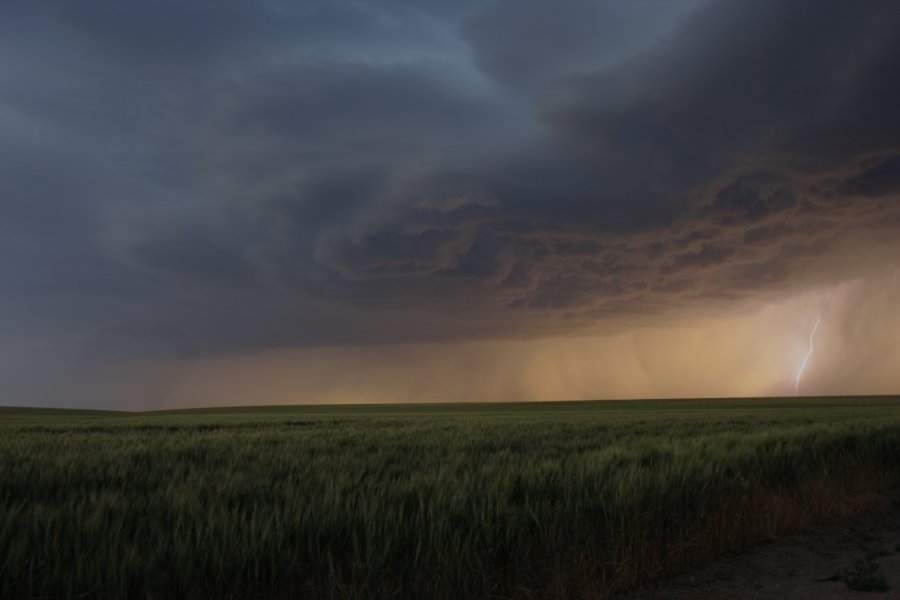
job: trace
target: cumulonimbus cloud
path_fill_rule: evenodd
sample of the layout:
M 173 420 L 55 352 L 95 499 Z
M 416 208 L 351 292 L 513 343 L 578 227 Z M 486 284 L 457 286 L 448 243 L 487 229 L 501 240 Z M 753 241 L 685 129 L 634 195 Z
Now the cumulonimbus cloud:
M 90 2 L 76 10 L 62 2 L 3 4 L 2 67 L 9 77 L 0 92 L 0 154 L 5 268 L 3 310 L 8 320 L 58 320 L 82 332 L 89 348 L 151 354 L 215 355 L 277 346 L 569 335 L 688 313 L 726 309 L 752 299 L 881 271 L 897 248 L 900 139 L 897 2 L 715 0 L 688 2 L 649 18 L 658 0 L 578 4 L 529 3 L 511 22 L 498 19 L 507 3 L 484 0 L 447 8 L 435 3 L 395 3 L 366 7 L 353 3 L 166 3 L 175 27 L 156 27 L 145 3 Z M 550 28 L 572 44 L 547 49 L 534 71 L 520 69 L 536 51 L 528 36 Z M 593 41 L 584 24 L 593 20 L 622 24 L 620 41 Z M 52 52 L 25 31 L 52 32 Z

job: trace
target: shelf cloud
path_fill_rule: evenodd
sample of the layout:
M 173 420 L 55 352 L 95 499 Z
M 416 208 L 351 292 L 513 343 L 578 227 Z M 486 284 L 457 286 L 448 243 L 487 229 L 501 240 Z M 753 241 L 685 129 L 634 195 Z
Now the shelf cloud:
M 655 327 L 662 339 L 688 323 L 727 322 L 834 290 L 870 290 L 859 304 L 893 290 L 900 232 L 900 3 L 787 0 L 566 0 L 562 2 L 467 0 L 463 2 L 223 1 L 42 0 L 0 3 L 0 323 L 6 332 L 9 404 L 54 401 L 15 372 L 129 365 L 211 361 L 317 351 L 340 365 L 340 350 L 426 345 L 448 360 L 472 344 L 577 344 L 574 337 L 613 340 Z M 637 387 L 563 386 L 536 396 L 678 394 L 729 387 L 680 386 L 661 376 Z M 846 368 L 816 390 L 853 392 L 855 378 Z M 112 406 L 129 395 L 127 385 L 100 402 Z M 531 397 L 511 383 L 501 397 Z M 900 383 L 883 370 L 878 390 Z M 869 318 L 890 319 L 875 300 Z M 308 397 L 331 388 L 323 380 Z M 740 393 L 775 393 L 761 386 Z

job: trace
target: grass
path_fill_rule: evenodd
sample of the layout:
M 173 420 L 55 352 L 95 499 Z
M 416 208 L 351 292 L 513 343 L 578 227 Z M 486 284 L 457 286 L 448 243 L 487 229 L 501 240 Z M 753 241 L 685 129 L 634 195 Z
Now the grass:
M 132 414 L 0 409 L 0 549 L 0 597 L 189 597 L 416 598 L 603 597 L 636 587 L 696 562 L 816 522 L 837 518 L 871 502 L 894 479 L 900 459 L 900 402 L 886 399 L 696 401 L 455 406 L 273 407 Z
M 871 555 L 860 558 L 840 574 L 840 578 L 845 582 L 848 588 L 855 591 L 870 592 L 885 592 L 890 589 L 880 565 L 876 563 Z

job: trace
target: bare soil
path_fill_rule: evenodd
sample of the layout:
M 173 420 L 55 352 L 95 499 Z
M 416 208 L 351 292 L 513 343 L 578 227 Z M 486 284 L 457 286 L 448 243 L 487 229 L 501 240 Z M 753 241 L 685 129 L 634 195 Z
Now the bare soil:
M 887 599 L 900 599 L 900 489 L 885 496 L 883 502 L 859 515 L 849 523 L 808 529 L 801 533 L 780 538 L 742 553 L 711 562 L 633 596 L 634 600 L 715 600 L 719 599 L 752 600 L 762 599 L 823 600 L 852 598 Z M 890 588 L 888 592 L 863 592 L 850 590 L 845 581 L 834 577 L 867 555 L 878 565 Z

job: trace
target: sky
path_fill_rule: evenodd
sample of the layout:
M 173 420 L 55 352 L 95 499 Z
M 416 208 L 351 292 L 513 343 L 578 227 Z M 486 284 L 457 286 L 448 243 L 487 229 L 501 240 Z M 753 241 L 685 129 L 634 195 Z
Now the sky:
M 900 0 L 378 0 L 0 0 L 0 404 L 145 410 L 191 406 L 308 403 L 492 401 L 815 394 L 891 394 L 900 388 Z

